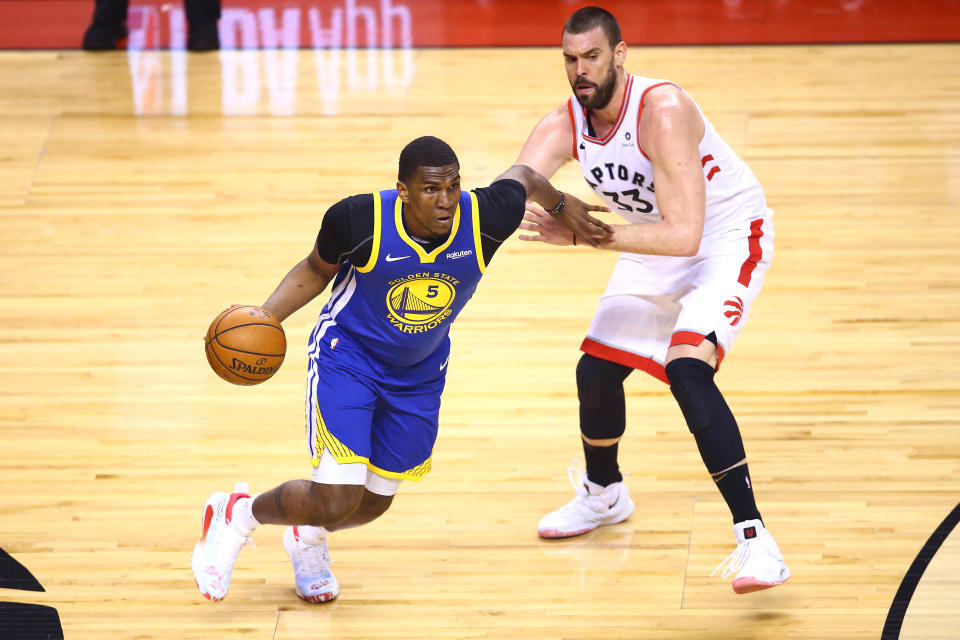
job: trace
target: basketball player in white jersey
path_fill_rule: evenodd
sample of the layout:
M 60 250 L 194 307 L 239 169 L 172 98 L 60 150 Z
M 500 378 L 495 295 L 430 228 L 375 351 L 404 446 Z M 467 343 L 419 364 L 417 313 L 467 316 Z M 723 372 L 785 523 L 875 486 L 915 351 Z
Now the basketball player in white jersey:
M 578 160 L 588 184 L 611 210 L 620 214 L 629 224 L 616 226 L 612 242 L 597 246 L 622 252 L 581 348 L 584 353 L 577 368 L 581 434 L 586 463 L 586 474 L 580 474 L 576 462 L 570 469 L 577 493 L 572 501 L 541 519 L 538 533 L 545 538 L 564 538 L 625 520 L 634 509 L 617 463 L 618 443 L 625 431 L 624 379 L 637 368 L 669 384 L 705 464 L 732 513 L 738 547 L 718 568 L 724 577 L 734 574 L 733 591 L 747 593 L 782 584 L 791 575 L 755 504 L 744 448 L 737 423 L 714 381 L 714 375 L 745 324 L 770 262 L 773 245 L 772 211 L 767 208 L 763 190 L 750 169 L 720 137 L 690 96 L 673 83 L 628 74 L 624 68 L 627 50 L 615 18 L 602 8 L 588 7 L 575 12 L 563 27 L 562 49 L 573 98 L 545 116 L 532 131 L 517 160 L 550 178 L 569 157 Z M 520 238 L 562 245 L 578 244 L 576 235 L 545 212 L 531 205 L 521 228 L 534 233 Z

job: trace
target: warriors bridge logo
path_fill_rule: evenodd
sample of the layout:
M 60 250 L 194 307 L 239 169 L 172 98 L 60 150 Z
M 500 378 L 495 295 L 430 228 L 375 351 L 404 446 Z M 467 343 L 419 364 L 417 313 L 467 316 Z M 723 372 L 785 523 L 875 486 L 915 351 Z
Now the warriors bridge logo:
M 404 333 L 421 333 L 431 330 L 446 320 L 452 313 L 450 307 L 456 296 L 456 286 L 460 282 L 448 274 L 427 272 L 413 274 L 390 282 L 391 287 L 386 297 L 386 303 L 389 314 L 388 319 L 395 328 Z

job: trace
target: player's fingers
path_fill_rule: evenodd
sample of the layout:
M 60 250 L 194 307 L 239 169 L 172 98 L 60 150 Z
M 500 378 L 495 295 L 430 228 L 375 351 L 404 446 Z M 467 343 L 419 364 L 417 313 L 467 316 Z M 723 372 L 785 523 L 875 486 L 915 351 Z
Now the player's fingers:
M 526 241 L 543 241 L 542 236 L 538 235 L 533 236 L 521 234 L 517 237 L 521 240 Z
M 525 212 L 523 220 L 534 223 L 540 223 L 540 216 L 533 212 Z
M 594 235 L 587 237 L 587 241 L 594 247 L 604 246 L 613 242 L 616 238 L 612 235 Z
M 608 212 L 611 210 L 607 206 L 601 205 L 588 204 L 585 208 L 589 211 L 595 211 Z
M 539 214 L 546 214 L 545 208 L 544 209 L 534 202 L 528 200 L 525 204 L 526 210 Z
M 588 222 L 605 235 L 613 234 L 613 227 L 607 223 L 587 215 L 587 222 Z
M 528 231 L 539 232 L 539 225 L 535 224 L 527 223 L 521 223 L 518 228 Z

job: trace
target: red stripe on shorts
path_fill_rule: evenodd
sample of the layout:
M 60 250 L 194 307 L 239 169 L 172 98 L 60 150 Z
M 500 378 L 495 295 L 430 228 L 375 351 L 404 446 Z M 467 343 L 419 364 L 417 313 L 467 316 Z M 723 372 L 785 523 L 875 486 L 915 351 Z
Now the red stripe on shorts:
M 738 282 L 747 287 L 750 285 L 752 274 L 758 263 L 762 257 L 762 250 L 760 240 L 763 235 L 762 225 L 764 220 L 761 218 L 752 221 L 750 226 L 751 230 L 751 234 L 748 240 L 749 251 L 749 255 L 747 259 L 743 264 L 740 271 Z
M 599 343 L 589 338 L 585 338 L 580 346 L 581 351 L 598 358 L 613 362 L 645 372 L 665 383 L 669 384 L 663 365 L 651 358 L 639 355 Z
M 691 331 L 677 331 L 672 336 L 670 346 L 683 344 L 695 346 L 699 346 L 707 336 Z M 723 347 L 717 344 L 717 364 L 714 370 L 718 370 L 724 356 L 724 352 Z

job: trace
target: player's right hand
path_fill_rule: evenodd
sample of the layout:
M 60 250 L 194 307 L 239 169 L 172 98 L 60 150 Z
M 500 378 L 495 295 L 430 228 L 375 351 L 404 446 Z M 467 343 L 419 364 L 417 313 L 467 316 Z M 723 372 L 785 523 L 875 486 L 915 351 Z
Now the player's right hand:
M 523 230 L 533 232 L 537 235 L 520 234 L 519 239 L 526 241 L 536 241 L 559 246 L 574 245 L 574 234 L 576 234 L 576 244 L 585 244 L 597 247 L 605 245 L 613 240 L 614 229 L 609 225 L 590 216 L 586 211 L 609 211 L 606 207 L 586 204 L 575 197 L 567 194 L 567 203 L 559 214 L 552 216 L 541 207 L 532 201 L 527 201 L 524 222 L 518 226 Z

